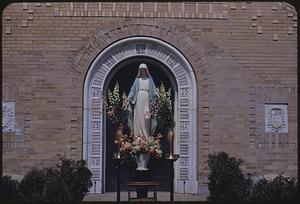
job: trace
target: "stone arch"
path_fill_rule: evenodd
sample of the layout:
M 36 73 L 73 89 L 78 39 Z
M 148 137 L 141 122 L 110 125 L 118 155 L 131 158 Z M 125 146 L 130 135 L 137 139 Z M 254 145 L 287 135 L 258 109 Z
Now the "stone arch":
M 103 136 L 105 130 L 104 123 L 105 117 L 103 113 L 103 109 L 102 98 L 104 85 L 107 77 L 112 70 L 114 66 L 123 60 L 135 56 L 147 56 L 155 59 L 166 65 L 176 78 L 175 79 L 178 88 L 175 92 L 175 118 L 177 122 L 175 130 L 177 136 L 175 140 L 175 149 L 181 156 L 179 160 L 175 165 L 175 184 L 179 192 L 181 181 L 185 180 L 185 191 L 192 193 L 194 189 L 198 187 L 197 178 L 197 165 L 196 132 L 197 128 L 195 111 L 197 98 L 196 81 L 193 70 L 183 55 L 170 45 L 157 39 L 148 37 L 130 37 L 118 41 L 109 46 L 100 53 L 94 61 L 89 70 L 85 80 L 84 93 L 84 105 L 83 109 L 84 113 L 83 152 L 83 159 L 85 159 L 94 176 L 93 180 L 98 184 L 97 190 L 101 191 L 104 178 L 102 172 L 105 165 L 103 154 L 105 141 Z
M 169 52 L 160 51 L 153 49 L 153 53 L 159 53 L 163 56 L 161 60 L 168 65 L 173 72 L 179 72 L 175 74 L 181 81 L 179 82 L 182 86 L 178 93 L 184 95 L 188 93 L 194 95 L 193 102 L 189 102 L 183 98 L 178 98 L 178 104 L 181 103 L 188 107 L 187 111 L 182 107 L 178 106 L 178 113 L 178 117 L 188 117 L 187 121 L 182 121 L 177 125 L 177 129 L 187 127 L 189 121 L 193 123 L 191 132 L 186 132 L 181 135 L 183 142 L 185 137 L 188 142 L 176 143 L 177 147 L 176 151 L 182 155 L 181 159 L 177 162 L 178 166 L 174 169 L 178 169 L 175 173 L 175 192 L 198 193 L 198 175 L 199 166 L 197 166 L 197 140 L 196 142 L 197 128 L 196 118 L 197 116 L 197 94 L 197 85 L 194 71 L 191 67 L 198 67 L 197 72 L 203 64 L 202 60 L 203 52 L 197 45 L 192 44 L 190 39 L 183 33 L 167 28 L 155 25 L 139 24 L 129 24 L 118 27 L 107 32 L 102 31 L 98 33 L 86 43 L 75 58 L 72 67 L 68 70 L 68 74 L 72 77 L 72 86 L 80 86 L 80 82 L 85 81 L 84 97 L 81 99 L 85 100 L 87 95 L 92 94 L 102 94 L 100 89 L 93 89 L 86 95 L 88 76 L 92 71 L 92 67 L 97 67 L 99 71 L 100 60 L 97 64 L 97 59 L 103 52 L 114 44 L 131 39 L 151 39 L 153 42 L 165 44 L 163 47 L 173 51 L 168 55 Z M 98 193 L 103 191 L 102 186 L 103 180 L 102 171 L 98 167 L 103 161 L 98 153 L 98 157 L 89 157 L 87 153 L 88 145 L 92 145 L 87 138 L 88 133 L 86 128 L 90 123 L 84 119 L 83 124 L 83 133 L 84 137 L 83 144 L 83 158 L 87 160 L 88 164 L 94 175 L 93 177 L 94 185 L 90 192 Z M 97 101 L 90 106 L 86 100 L 83 109 L 84 115 L 88 111 L 92 111 L 92 106 L 96 108 L 99 114 L 102 110 L 101 101 L 98 100 L 98 108 Z M 76 95 L 75 91 L 71 94 L 76 102 L 71 108 L 70 114 L 74 115 L 78 114 L 78 109 L 82 103 Z M 103 70 L 110 71 L 109 64 L 113 63 L 111 66 L 115 65 L 114 57 L 106 59 Z M 182 87 L 191 81 L 193 82 L 193 88 L 192 93 Z M 193 79 L 184 79 L 180 73 L 180 70 L 184 70 L 183 73 L 187 76 L 192 76 Z M 71 121 L 70 126 L 78 129 L 78 121 Z M 102 129 L 98 120 L 98 123 L 94 122 L 92 127 Z M 175 52 L 177 56 L 181 56 L 183 59 L 177 58 L 170 55 Z M 179 68 L 182 63 L 190 69 Z M 146 50 L 150 50 L 151 44 L 146 44 Z M 133 45 L 133 52 L 137 52 L 136 45 Z M 188 152 L 188 156 L 184 157 L 184 152 Z M 180 137 L 179 131 L 177 132 L 178 138 Z M 96 151 L 101 152 L 101 148 Z M 194 138 L 189 138 L 189 135 Z

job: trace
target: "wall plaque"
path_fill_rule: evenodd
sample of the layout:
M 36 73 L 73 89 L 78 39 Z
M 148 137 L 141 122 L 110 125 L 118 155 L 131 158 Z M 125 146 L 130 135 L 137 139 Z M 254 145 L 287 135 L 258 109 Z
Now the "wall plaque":
M 265 132 L 268 133 L 274 132 L 283 133 L 288 133 L 288 118 L 287 111 L 288 113 L 287 105 L 285 104 L 265 104 Z
M 15 130 L 15 102 L 2 102 L 2 132 L 14 132 Z

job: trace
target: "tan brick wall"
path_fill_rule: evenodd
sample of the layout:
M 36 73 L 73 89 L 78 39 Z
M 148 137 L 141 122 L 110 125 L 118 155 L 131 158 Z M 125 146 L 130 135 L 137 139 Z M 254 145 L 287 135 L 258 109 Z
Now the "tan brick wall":
M 4 10 L 2 35 L 3 43 L 3 89 L 3 101 L 16 101 L 16 133 L 3 133 L 3 159 L 4 173 L 22 174 L 33 166 L 41 166 L 54 165 L 57 161 L 57 154 L 66 154 L 69 158 L 82 158 L 82 105 L 84 76 L 95 56 L 110 43 L 128 36 L 143 35 L 153 36 L 164 40 L 178 48 L 187 58 L 193 67 L 198 84 L 198 176 L 201 184 L 206 183 L 208 173 L 207 154 L 225 150 L 233 156 L 242 158 L 246 161 L 243 167 L 245 171 L 254 171 L 259 174 L 280 173 L 297 176 L 297 107 L 296 103 L 297 91 L 297 15 L 295 9 L 286 3 L 274 2 L 261 3 L 257 2 L 195 3 L 155 3 L 151 2 L 139 3 L 75 3 L 19 3 L 11 4 Z M 264 104 L 268 102 L 279 102 L 288 103 L 289 133 L 276 135 L 264 134 Z M 260 142 L 264 145 L 260 148 L 255 144 Z

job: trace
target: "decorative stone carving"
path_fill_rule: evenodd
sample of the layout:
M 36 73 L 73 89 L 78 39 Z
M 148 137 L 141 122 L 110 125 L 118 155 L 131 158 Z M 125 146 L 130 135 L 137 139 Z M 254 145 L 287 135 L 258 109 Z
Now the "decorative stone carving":
M 2 102 L 2 132 L 14 132 L 15 130 L 15 102 Z
M 189 89 L 187 88 L 181 88 L 180 91 L 181 97 L 189 97 Z
M 92 129 L 100 129 L 101 125 L 100 126 L 100 122 L 96 121 L 94 121 L 91 123 Z
M 179 177 L 180 180 L 188 180 L 188 168 L 180 168 L 179 171 L 180 176 Z
M 181 166 L 188 166 L 189 164 L 189 159 L 186 157 L 180 157 L 179 161 Z
M 288 112 L 287 105 L 279 104 L 265 104 L 265 131 L 266 133 L 273 132 L 284 133 L 288 133 Z

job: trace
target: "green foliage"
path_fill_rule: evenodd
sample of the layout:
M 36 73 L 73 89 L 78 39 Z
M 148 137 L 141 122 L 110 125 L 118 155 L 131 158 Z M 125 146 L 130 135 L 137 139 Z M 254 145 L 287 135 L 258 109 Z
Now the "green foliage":
M 45 190 L 46 188 L 45 194 L 46 200 L 54 202 L 65 201 L 70 200 L 71 197 L 70 194 L 65 186 L 64 179 L 61 179 L 61 171 L 55 168 L 48 168 L 47 171 L 46 177 L 47 179 L 45 183 Z
M 271 181 L 268 181 L 268 180 L 264 178 L 260 180 L 253 186 L 253 190 L 251 198 L 251 200 L 256 201 L 287 201 L 292 200 L 296 198 L 297 187 L 297 183 L 295 179 L 296 178 L 284 177 L 281 175 L 279 175 Z
M 161 84 L 157 89 L 157 91 L 159 95 L 159 100 L 155 103 L 158 103 L 158 105 L 155 105 L 158 107 L 157 112 L 157 117 L 158 127 L 163 133 L 162 129 L 163 130 L 167 131 L 168 128 L 173 128 L 175 124 L 174 121 L 174 117 L 173 106 L 171 88 L 169 88 L 166 92 L 166 89 L 163 84 L 162 82 Z M 165 131 L 164 134 L 166 134 Z
M 239 166 L 242 162 L 242 160 L 227 156 L 229 155 L 225 152 L 221 152 L 216 155 L 209 154 L 209 160 L 208 162 L 210 170 L 208 187 L 210 192 L 210 197 L 209 195 L 208 200 L 219 201 L 238 200 L 242 200 L 249 194 L 245 190 L 249 186 L 251 181 L 248 179 L 246 180 Z
M 31 172 L 26 173 L 24 177 L 21 181 L 19 187 L 21 195 L 22 198 L 27 201 L 44 201 L 45 199 L 44 195 L 43 197 L 45 190 L 45 183 L 47 179 L 46 176 L 46 169 L 39 169 L 35 168 L 30 171 Z
M 13 201 L 18 199 L 19 193 L 18 189 L 19 183 L 18 181 L 13 179 L 9 176 L 6 175 L 2 177 L 2 184 L 1 197 L 2 199 L 8 201 L 6 200 L 11 200 Z
M 253 182 L 253 175 L 249 174 L 249 173 L 245 176 L 239 166 L 242 162 L 242 160 L 231 157 L 225 152 L 221 152 L 213 156 L 210 153 L 208 162 L 210 170 L 208 187 L 210 192 L 210 195 L 207 200 L 216 201 L 277 201 L 292 200 L 296 198 L 297 188 L 297 182 L 295 178 L 284 177 L 280 175 L 270 181 L 264 178 L 257 181 L 258 182 Z
M 85 168 L 85 161 L 83 160 L 76 161 L 68 159 L 64 159 L 60 160 L 62 161 L 61 165 L 57 165 L 60 172 L 60 177 L 63 181 L 64 182 L 64 186 L 65 194 L 69 196 L 69 200 L 75 200 L 79 201 L 83 199 L 84 196 L 92 185 L 91 178 L 92 175 L 90 171 L 86 166 Z
M 76 201 L 81 201 L 89 190 L 92 185 L 91 177 L 92 175 L 89 169 L 85 165 L 85 161 L 83 160 L 76 161 L 70 159 L 60 158 L 61 163 L 55 167 L 41 169 L 33 168 L 30 172 L 26 173 L 24 177 L 21 181 L 19 187 L 19 191 L 14 190 L 15 183 L 7 181 L 7 186 L 12 186 L 10 191 L 6 193 L 8 200 L 13 200 L 13 198 L 17 198 L 19 200 L 29 202 L 38 202 L 36 201 L 49 202 Z

